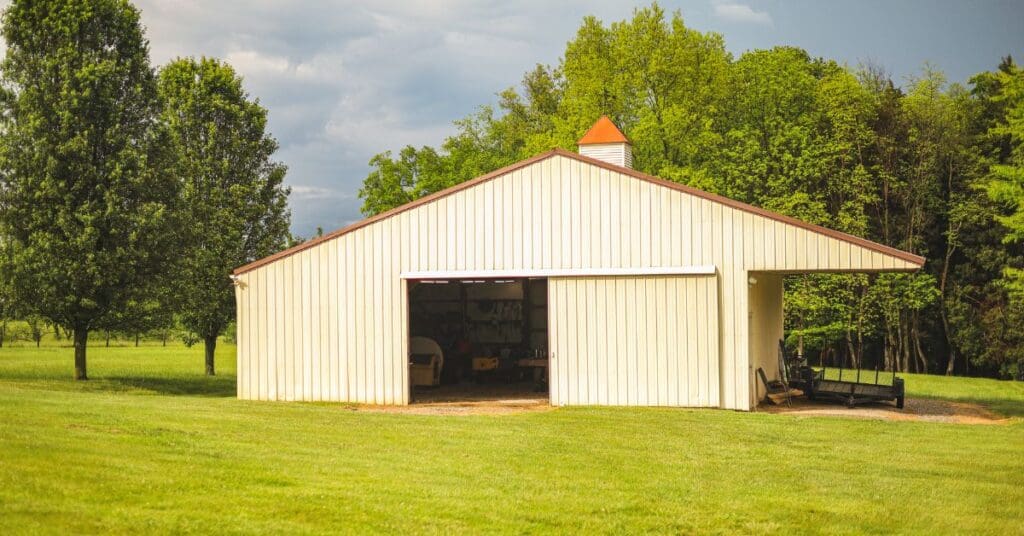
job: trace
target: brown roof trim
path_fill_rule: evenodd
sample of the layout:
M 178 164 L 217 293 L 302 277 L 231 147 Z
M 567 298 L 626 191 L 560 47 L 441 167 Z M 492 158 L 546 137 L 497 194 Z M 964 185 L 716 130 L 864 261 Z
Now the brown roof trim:
M 258 268 L 374 223 L 453 194 L 557 155 L 573 159 L 626 175 L 757 215 L 765 217 L 833 238 L 851 243 L 922 266 L 925 261 L 924 257 L 884 245 L 859 237 L 806 222 L 731 199 L 630 169 L 561 149 L 554 149 L 413 201 L 274 254 L 235 269 L 233 274 L 238 275 Z

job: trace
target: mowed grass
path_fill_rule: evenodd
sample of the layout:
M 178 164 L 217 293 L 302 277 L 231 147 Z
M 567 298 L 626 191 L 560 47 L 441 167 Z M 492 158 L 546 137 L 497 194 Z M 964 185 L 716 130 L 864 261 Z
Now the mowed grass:
M 70 348 L 0 349 L 0 533 L 326 533 L 349 532 L 428 533 L 562 533 L 959 533 L 1020 534 L 1024 529 L 1024 422 L 1017 416 L 1004 425 L 981 426 L 774 415 L 713 410 L 574 408 L 511 415 L 439 416 L 360 412 L 343 405 L 236 401 L 234 397 L 234 348 L 226 345 L 218 351 L 219 377 L 203 377 L 201 347 L 91 348 L 89 382 L 72 382 Z M 1010 415 L 1024 416 L 1022 385 L 990 380 L 910 376 L 907 381 L 911 393 L 984 402 Z

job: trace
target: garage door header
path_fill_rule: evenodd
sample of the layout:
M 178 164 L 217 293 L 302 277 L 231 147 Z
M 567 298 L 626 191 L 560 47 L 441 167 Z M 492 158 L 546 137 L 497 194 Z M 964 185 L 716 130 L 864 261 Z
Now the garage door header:
M 696 265 L 694 266 L 661 267 L 621 268 L 544 269 L 508 270 L 466 270 L 416 271 L 402 272 L 400 278 L 409 280 L 454 279 L 504 279 L 527 278 L 580 277 L 650 276 L 693 275 L 714 275 L 716 271 L 715 265 Z

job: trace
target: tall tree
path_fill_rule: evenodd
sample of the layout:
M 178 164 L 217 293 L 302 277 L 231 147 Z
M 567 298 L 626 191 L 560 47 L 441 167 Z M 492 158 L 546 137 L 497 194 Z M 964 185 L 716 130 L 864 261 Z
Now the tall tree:
M 236 313 L 231 273 L 234 268 L 282 249 L 289 239 L 288 189 L 282 185 L 286 168 L 272 158 L 279 145 L 267 132 L 267 111 L 244 91 L 241 79 L 230 66 L 215 59 L 184 58 L 173 61 L 160 71 L 159 88 L 164 107 L 163 119 L 170 133 L 171 144 L 176 154 L 175 171 L 184 182 L 182 197 L 187 225 L 188 244 L 178 276 L 181 319 L 184 326 L 201 337 L 204 342 L 206 375 L 215 374 L 214 357 L 217 340 Z
M 1005 140 L 1008 149 L 1003 157 L 991 167 L 987 191 L 992 199 L 1002 204 L 1006 212 L 998 219 L 1009 231 L 1006 237 L 1007 242 L 1024 242 L 1024 71 L 1011 63 L 997 75 L 1000 88 L 994 98 L 1005 107 L 1004 118 L 990 128 L 989 134 L 999 136 Z M 1005 273 L 1006 283 L 1013 294 L 1024 301 L 1024 270 L 1014 267 L 1008 267 Z
M 89 331 L 116 327 L 116 314 L 129 302 L 147 295 L 152 287 L 160 284 L 175 253 L 174 205 L 179 184 L 165 172 L 164 143 L 155 127 L 160 107 L 138 11 L 125 0 L 16 0 L 4 11 L 2 32 L 8 47 L 1 67 L 5 91 L 0 136 L 1 202 L 0 231 L 5 237 L 0 269 L 9 277 L 15 296 L 35 314 L 74 331 L 75 379 L 87 380 L 86 351 Z
M 699 32 L 686 26 L 679 12 L 668 15 L 657 3 L 635 10 L 631 19 L 605 26 L 594 17 L 585 18 L 574 40 L 568 43 L 559 71 L 564 79 L 555 125 L 555 139 L 563 148 L 574 149 L 576 141 L 602 113 L 609 115 L 632 139 L 636 167 L 643 171 L 690 184 L 704 184 L 706 164 L 716 158 L 729 84 L 729 65 L 732 59 L 720 34 Z
M 991 121 L 983 138 L 983 147 L 987 148 L 989 166 L 984 185 L 990 199 L 996 204 L 998 211 L 997 219 L 1006 231 L 1003 237 L 1004 246 L 998 265 L 1003 271 L 995 286 L 1007 295 L 1001 303 L 995 300 L 997 307 L 987 307 L 984 325 L 995 327 L 986 334 L 987 352 L 982 355 L 984 363 L 996 366 L 1002 375 L 1024 380 L 1024 335 L 1019 328 L 1024 322 L 1024 71 L 1007 56 L 997 72 L 977 76 L 974 81 L 980 93 L 987 97 L 984 102 L 991 113 Z

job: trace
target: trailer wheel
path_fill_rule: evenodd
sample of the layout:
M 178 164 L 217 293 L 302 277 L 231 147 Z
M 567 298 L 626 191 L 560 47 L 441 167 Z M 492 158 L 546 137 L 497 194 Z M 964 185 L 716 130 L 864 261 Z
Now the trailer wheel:
M 850 396 L 846 401 L 846 407 L 851 409 L 855 407 L 855 400 L 853 396 Z
M 899 410 L 904 408 L 904 396 L 898 396 L 896 400 L 896 406 Z

